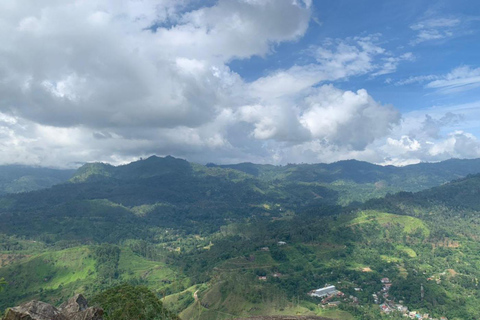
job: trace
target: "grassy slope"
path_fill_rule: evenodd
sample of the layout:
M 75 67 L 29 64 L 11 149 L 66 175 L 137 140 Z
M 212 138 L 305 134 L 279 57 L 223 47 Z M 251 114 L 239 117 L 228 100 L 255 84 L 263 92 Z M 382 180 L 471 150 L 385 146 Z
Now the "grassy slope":
M 14 305 L 20 301 L 10 301 L 12 296 L 22 297 L 22 300 L 37 299 L 45 300 L 47 302 L 56 304 L 60 297 L 72 295 L 76 290 L 85 289 L 85 285 L 91 282 L 95 275 L 94 259 L 91 256 L 89 248 L 85 247 L 78 247 L 55 252 L 47 252 L 35 255 L 27 259 L 0 269 L 0 277 L 4 277 L 9 283 L 4 292 L 0 293 L 0 308 L 4 309 L 9 306 Z
M 75 293 L 79 292 L 89 295 L 92 291 L 96 283 L 95 260 L 89 247 L 83 246 L 59 251 L 47 252 L 37 254 L 0 268 L 0 278 L 4 277 L 9 283 L 4 292 L 0 293 L 0 310 L 23 301 L 38 299 L 55 304 L 69 297 Z M 152 290 L 160 294 L 168 287 L 183 285 L 188 282 L 188 278 L 177 276 L 177 274 L 162 263 L 150 261 L 135 254 L 128 248 L 122 248 L 118 269 L 120 274 L 118 281 L 140 280 Z M 11 296 L 22 297 L 21 300 L 12 300 Z
M 145 285 L 162 296 L 167 287 L 174 287 L 173 290 L 177 287 L 188 285 L 189 282 L 187 278 L 177 273 L 165 265 L 164 263 L 156 261 L 151 261 L 137 255 L 127 248 L 122 248 L 122 250 L 119 262 L 119 269 L 121 273 L 121 280 L 128 281 L 134 279 L 140 279 L 145 282 Z
M 381 226 L 386 226 L 390 224 L 398 224 L 403 226 L 405 233 L 411 233 L 419 229 L 422 231 L 425 236 L 429 236 L 429 229 L 425 225 L 422 220 L 414 217 L 403 215 L 397 215 L 378 211 L 372 210 L 365 210 L 358 213 L 356 218 L 351 221 L 350 226 L 363 224 L 369 222 L 374 221 L 378 222 Z

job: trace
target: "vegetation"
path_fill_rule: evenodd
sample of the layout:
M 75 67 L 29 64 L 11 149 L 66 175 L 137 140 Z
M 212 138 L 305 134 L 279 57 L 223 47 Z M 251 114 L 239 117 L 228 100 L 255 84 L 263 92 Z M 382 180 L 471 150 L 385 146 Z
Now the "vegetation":
M 164 308 L 162 302 L 149 290 L 145 287 L 141 286 L 133 286 L 125 284 L 107 290 L 97 295 L 92 299 L 91 303 L 102 308 L 105 312 L 104 319 L 107 320 L 175 320 L 179 319 L 178 317 Z
M 456 178 L 476 170 L 477 161 L 453 160 L 438 164 L 424 164 L 402 168 L 380 167 L 355 161 L 342 162 L 330 165 L 290 165 L 282 167 L 243 164 L 232 166 L 199 166 L 179 159 L 154 157 L 119 167 L 92 163 L 81 168 L 67 184 L 28 193 L 7 195 L 0 198 L 0 275 L 9 281 L 0 296 L 0 308 L 6 308 L 33 298 L 53 303 L 64 300 L 76 292 L 81 292 L 106 309 L 110 318 L 128 317 L 139 312 L 148 320 L 154 309 L 163 307 L 157 297 L 162 297 L 166 307 L 184 319 L 221 319 L 252 315 L 313 314 L 342 319 L 371 319 L 396 318 L 395 314 L 383 315 L 371 295 L 384 289 L 380 280 L 387 276 L 392 282 L 389 294 L 394 303 L 401 302 L 411 310 L 449 319 L 478 319 L 480 264 L 478 237 L 480 233 L 479 200 L 480 176 L 468 176 L 443 185 L 449 177 Z M 319 299 L 309 297 L 307 292 L 333 283 L 346 297 L 337 309 L 323 309 Z M 137 306 L 125 311 L 119 306 L 136 295 L 143 297 Z M 395 188 L 408 191 L 379 197 Z M 433 185 L 437 187 L 412 193 Z
M 73 170 L 63 170 L 15 165 L 4 165 L 0 167 L 0 194 L 26 192 L 41 189 L 48 188 L 56 184 L 65 182 L 72 177 L 75 171 Z

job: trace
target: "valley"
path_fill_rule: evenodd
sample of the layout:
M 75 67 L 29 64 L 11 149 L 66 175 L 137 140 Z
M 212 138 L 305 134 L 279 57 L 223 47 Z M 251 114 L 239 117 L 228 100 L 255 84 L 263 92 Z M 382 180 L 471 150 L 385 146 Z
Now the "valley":
M 154 157 L 117 167 L 103 164 L 88 164 L 80 168 L 68 182 L 28 193 L 8 194 L 0 198 L 0 277 L 7 281 L 0 295 L 0 308 L 4 309 L 34 299 L 57 305 L 78 292 L 93 299 L 106 290 L 124 284 L 147 287 L 161 300 L 167 309 L 185 319 L 226 319 L 274 316 L 316 316 L 332 319 L 404 319 L 405 310 L 434 319 L 474 319 L 480 316 L 476 307 L 480 301 L 478 282 L 480 277 L 479 210 L 480 176 L 473 175 L 480 167 L 478 160 L 451 160 L 436 164 L 423 164 L 398 168 L 352 162 L 327 165 L 291 165 L 280 167 L 246 164 L 231 166 L 199 165 L 171 157 Z M 344 295 L 325 299 L 309 296 L 310 291 L 333 284 Z

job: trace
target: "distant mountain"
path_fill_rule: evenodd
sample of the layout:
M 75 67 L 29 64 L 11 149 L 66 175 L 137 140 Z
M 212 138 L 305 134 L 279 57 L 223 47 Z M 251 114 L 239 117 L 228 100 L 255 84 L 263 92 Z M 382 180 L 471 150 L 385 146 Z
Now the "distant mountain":
M 0 167 L 0 194 L 25 192 L 48 188 L 56 184 L 65 182 L 71 178 L 75 172 L 75 170 L 65 170 L 16 165 L 4 165 Z
M 440 208 L 460 213 L 466 210 L 470 212 L 480 210 L 480 173 L 473 175 L 469 175 L 463 178 L 455 180 L 440 186 L 435 187 L 415 193 L 407 192 L 402 192 L 379 199 L 370 200 L 364 205 L 380 207 L 381 206 L 388 207 L 390 211 L 404 212 L 413 215 L 424 214 L 429 212 L 429 208 L 435 208 L 436 212 Z M 417 209 L 422 207 L 422 210 Z
M 457 178 L 480 169 L 480 160 L 453 160 L 432 164 L 422 164 L 399 168 L 391 166 L 385 167 L 358 161 L 343 161 L 331 164 L 273 166 L 265 165 L 241 164 L 229 166 L 199 165 L 169 156 L 163 157 L 152 157 L 120 166 L 99 163 L 87 164 L 78 169 L 68 183 L 33 192 L 0 197 L 0 215 L 4 221 L 0 227 L 0 232 L 36 238 L 48 233 L 51 242 L 67 238 L 73 240 L 116 241 L 120 239 L 152 236 L 153 227 L 182 229 L 188 232 L 213 232 L 225 224 L 252 218 L 273 217 L 281 218 L 289 214 L 316 211 L 320 208 L 381 197 L 388 192 L 419 190 L 431 185 L 441 185 L 451 178 Z M 95 228 L 90 227 L 91 221 L 95 221 Z
M 192 174 L 192 167 L 186 160 L 174 158 L 170 156 L 163 157 L 152 156 L 146 159 L 138 161 L 126 165 L 116 166 L 118 167 L 102 163 L 92 163 L 86 164 L 79 168 L 71 179 L 72 182 L 84 182 L 106 178 L 110 178 L 123 180 L 142 179 L 171 175 L 187 176 Z
M 383 182 L 386 186 L 390 186 L 399 190 L 416 191 L 433 187 L 470 174 L 480 173 L 480 159 L 451 159 L 442 162 L 434 163 L 422 163 L 400 167 L 392 166 L 383 166 L 355 160 L 348 160 L 327 164 L 291 164 L 284 166 L 262 165 L 250 163 L 244 163 L 229 165 L 220 165 L 210 164 L 206 166 L 213 167 L 228 168 L 244 172 L 264 180 L 274 180 L 278 179 L 299 182 L 332 183 L 339 180 L 350 181 L 359 184 L 369 184 Z
M 135 237 L 147 237 L 151 235 L 150 229 L 156 227 L 182 229 L 188 232 L 215 231 L 227 221 L 238 221 L 265 213 L 274 216 L 280 216 L 289 210 L 303 211 L 307 208 L 328 204 L 333 205 L 337 203 L 337 192 L 326 187 L 313 184 L 299 184 L 286 181 L 272 185 L 239 171 L 228 169 L 210 168 L 171 157 L 151 157 L 147 159 L 116 167 L 104 164 L 87 164 L 77 170 L 70 182 L 50 188 L 33 192 L 13 195 L 7 195 L 0 199 L 0 216 L 4 222 L 0 226 L 0 233 L 15 234 L 35 238 L 47 233 L 52 241 L 66 238 L 101 241 L 117 241 L 121 239 Z M 95 221 L 95 228 L 91 228 L 91 221 Z

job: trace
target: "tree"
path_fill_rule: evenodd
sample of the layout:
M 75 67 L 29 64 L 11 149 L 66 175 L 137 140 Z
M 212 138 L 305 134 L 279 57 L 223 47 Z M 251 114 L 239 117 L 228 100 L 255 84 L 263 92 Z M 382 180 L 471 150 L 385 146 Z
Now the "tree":
M 128 284 L 124 284 L 104 291 L 92 299 L 91 303 L 99 306 L 104 309 L 105 313 L 104 320 L 180 320 L 177 316 L 164 308 L 162 302 L 158 299 L 156 295 L 147 288 L 143 286 L 132 286 Z
M 7 283 L 4 278 L 0 278 L 0 292 L 2 292 L 7 284 Z

